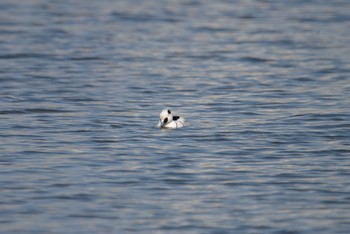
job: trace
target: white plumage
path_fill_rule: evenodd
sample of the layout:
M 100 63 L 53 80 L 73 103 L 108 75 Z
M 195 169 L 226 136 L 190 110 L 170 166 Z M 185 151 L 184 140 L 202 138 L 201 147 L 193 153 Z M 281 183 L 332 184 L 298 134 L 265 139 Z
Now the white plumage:
M 160 119 L 158 125 L 159 128 L 165 128 L 172 129 L 179 128 L 183 127 L 185 123 L 185 119 L 183 117 L 177 116 L 173 116 L 170 110 L 166 109 L 164 109 L 160 114 Z

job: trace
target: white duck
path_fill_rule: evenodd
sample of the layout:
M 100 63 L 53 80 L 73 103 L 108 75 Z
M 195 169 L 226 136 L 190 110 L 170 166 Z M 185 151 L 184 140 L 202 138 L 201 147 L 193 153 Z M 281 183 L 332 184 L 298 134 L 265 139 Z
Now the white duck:
M 161 111 L 160 115 L 160 119 L 158 125 L 159 128 L 166 128 L 171 129 L 180 128 L 184 126 L 185 120 L 183 117 L 177 116 L 173 116 L 170 110 L 166 109 L 165 109 Z

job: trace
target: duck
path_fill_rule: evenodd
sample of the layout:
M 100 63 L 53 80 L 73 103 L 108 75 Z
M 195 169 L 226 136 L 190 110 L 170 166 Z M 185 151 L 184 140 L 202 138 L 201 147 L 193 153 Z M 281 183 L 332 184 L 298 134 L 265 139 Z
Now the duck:
M 160 115 L 160 119 L 158 124 L 158 128 L 174 129 L 184 127 L 185 121 L 185 120 L 183 117 L 179 116 L 173 116 L 171 111 L 169 109 L 165 109 L 161 111 Z

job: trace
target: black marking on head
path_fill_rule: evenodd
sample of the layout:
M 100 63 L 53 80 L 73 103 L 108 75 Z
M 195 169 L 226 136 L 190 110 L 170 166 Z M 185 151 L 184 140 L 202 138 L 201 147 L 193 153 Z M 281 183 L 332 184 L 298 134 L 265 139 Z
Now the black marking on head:
M 167 110 L 168 114 L 171 114 L 171 111 L 169 110 Z
M 175 121 L 179 119 L 181 117 L 179 116 L 173 116 L 173 120 Z
M 168 122 L 168 118 L 165 118 L 164 120 L 164 124 Z

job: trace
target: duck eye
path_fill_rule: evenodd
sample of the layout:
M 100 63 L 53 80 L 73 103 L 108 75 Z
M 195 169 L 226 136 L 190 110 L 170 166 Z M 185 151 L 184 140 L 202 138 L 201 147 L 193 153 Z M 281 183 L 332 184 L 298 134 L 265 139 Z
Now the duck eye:
M 165 118 L 164 121 L 164 123 L 167 123 L 168 122 L 168 118 Z
M 168 110 L 168 114 L 171 114 L 171 112 L 172 111 Z

